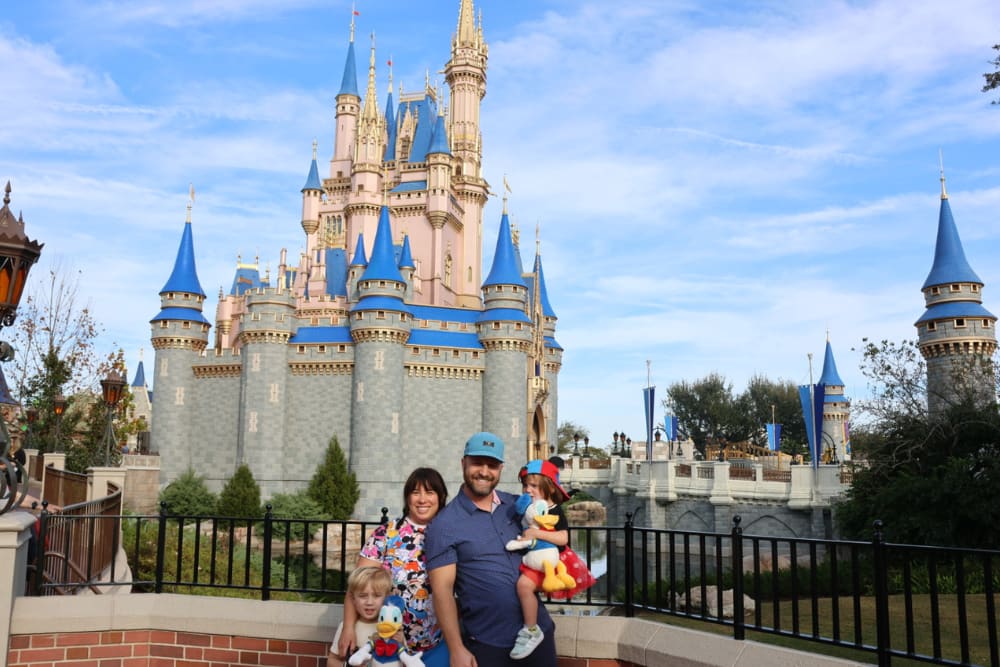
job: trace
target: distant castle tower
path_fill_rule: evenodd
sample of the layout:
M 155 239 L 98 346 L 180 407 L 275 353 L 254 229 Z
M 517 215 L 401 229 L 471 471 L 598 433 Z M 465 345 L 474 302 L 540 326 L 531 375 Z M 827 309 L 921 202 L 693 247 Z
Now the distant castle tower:
M 482 280 L 483 209 L 490 188 L 482 175 L 481 99 L 485 96 L 487 49 L 471 0 L 460 0 L 458 27 L 444 71 L 450 94 L 450 110 L 427 80 L 418 92 L 400 94 L 394 106 L 391 79 L 384 112 L 377 105 L 374 38 L 370 52 L 365 98 L 359 96 L 352 23 L 345 67 L 336 101 L 336 134 L 327 178 L 320 175 L 315 144 L 302 195 L 301 225 L 304 251 L 296 258 L 281 250 L 275 280 L 256 263 L 238 262 L 230 291 L 219 293 L 212 346 L 208 347 L 210 324 L 201 313 L 205 298 L 195 273 L 190 211 L 172 276 L 161 292 L 161 312 L 150 322 L 156 357 L 151 447 L 161 455 L 161 483 L 172 481 L 191 466 L 217 491 L 241 463 L 247 463 L 266 496 L 303 489 L 313 474 L 331 438 L 336 437 L 362 490 L 354 516 L 371 520 L 383 505 L 396 503 L 405 477 L 418 465 L 435 466 L 454 490 L 461 483 L 459 461 L 462 443 L 475 431 L 492 430 L 508 444 L 504 482 L 514 489 L 516 472 L 526 459 L 553 454 L 562 348 L 555 339 L 556 317 L 548 299 L 538 251 L 531 272 L 523 272 L 517 240 L 508 219 L 506 198 L 490 273 Z
M 981 292 L 984 284 L 968 263 L 951 211 L 942 168 L 941 179 L 941 202 L 934 259 L 932 267 L 922 287 L 926 306 L 925 312 L 915 324 L 918 331 L 918 347 L 926 361 L 928 406 L 930 413 L 940 413 L 956 402 L 969 398 L 982 403 L 993 402 L 995 398 L 992 358 L 997 346 L 995 327 L 997 318 L 982 306 Z
M 828 334 L 826 343 L 824 363 L 819 383 L 824 386 L 824 399 L 821 442 L 821 449 L 830 448 L 833 459 L 842 462 L 850 459 L 850 438 L 849 434 L 850 400 L 844 396 L 845 386 L 837 370 Z
M 134 378 L 129 388 L 132 398 L 132 411 L 131 418 L 141 421 L 144 425 L 136 433 L 130 434 L 127 443 L 130 451 L 136 453 L 138 449 L 147 449 L 152 411 L 152 398 L 145 377 L 144 364 L 142 350 L 140 350 L 139 361 Z

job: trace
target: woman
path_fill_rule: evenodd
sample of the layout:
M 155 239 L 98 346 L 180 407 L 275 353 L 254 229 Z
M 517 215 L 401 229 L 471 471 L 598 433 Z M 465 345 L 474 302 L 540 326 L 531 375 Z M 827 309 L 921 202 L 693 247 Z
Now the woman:
M 417 468 L 407 478 L 403 491 L 403 516 L 387 526 L 379 526 L 371 535 L 359 555 L 356 567 L 381 566 L 390 571 L 394 587 L 390 593 L 401 595 L 406 605 L 403 618 L 404 632 L 408 647 L 414 651 L 423 651 L 422 659 L 427 667 L 448 667 L 450 662 L 448 650 L 437 622 L 432 603 L 423 553 L 424 528 L 447 502 L 447 488 L 441 476 L 434 468 Z M 344 603 L 344 624 L 338 647 L 339 655 L 350 655 L 365 638 L 356 638 L 353 629 L 357 613 L 348 595 Z

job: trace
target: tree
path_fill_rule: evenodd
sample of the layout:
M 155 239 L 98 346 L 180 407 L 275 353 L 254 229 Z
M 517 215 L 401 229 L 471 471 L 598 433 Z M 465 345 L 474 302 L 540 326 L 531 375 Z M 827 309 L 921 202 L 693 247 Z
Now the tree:
M 563 421 L 559 426 L 557 430 L 557 454 L 568 454 L 574 452 L 574 436 L 578 436 L 581 444 L 584 438 L 589 437 L 589 430 L 571 421 Z M 577 449 L 584 445 L 578 444 Z
M 871 397 L 856 404 L 863 425 L 852 432 L 853 459 L 863 462 L 855 469 L 853 483 L 835 513 L 844 536 L 859 539 L 868 537 L 874 520 L 883 520 L 889 541 L 919 544 L 993 548 L 1000 540 L 1000 414 L 995 403 L 981 401 L 982 390 L 968 384 L 969 377 L 980 377 L 981 362 L 970 358 L 969 362 L 978 365 L 974 374 L 955 366 L 953 391 L 941 410 L 927 411 L 925 365 L 914 342 L 866 343 L 861 370 L 868 379 Z
M 751 427 L 750 441 L 759 446 L 767 446 L 766 431 L 762 428 L 763 424 L 774 422 L 782 425 L 781 441 L 782 450 L 795 455 L 807 440 L 804 418 L 802 413 L 798 390 L 796 383 L 786 380 L 772 381 L 762 375 L 754 375 L 738 401 L 747 412 Z
M 261 514 L 261 496 L 260 489 L 249 467 L 244 463 L 239 466 L 233 476 L 225 484 L 220 494 L 217 505 L 217 512 L 222 516 L 240 518 L 258 518 Z
M 995 71 L 982 74 L 987 81 L 983 87 L 982 92 L 988 92 L 1000 88 L 1000 54 L 993 60 L 989 63 L 995 67 Z M 992 48 L 1000 53 L 1000 44 L 996 44 Z M 1000 99 L 994 99 L 991 104 L 1000 104 Z
M 704 455 L 706 444 L 710 441 L 739 441 L 748 439 L 751 431 L 749 419 L 733 392 L 731 383 L 720 374 L 714 373 L 693 382 L 682 381 L 670 384 L 664 405 L 669 406 L 677 417 L 681 428 L 693 441 L 697 450 Z
M 317 502 L 324 512 L 334 519 L 341 520 L 349 519 L 360 496 L 360 490 L 354 473 L 349 471 L 346 459 L 336 436 L 332 436 L 323 461 L 310 481 L 307 495 Z

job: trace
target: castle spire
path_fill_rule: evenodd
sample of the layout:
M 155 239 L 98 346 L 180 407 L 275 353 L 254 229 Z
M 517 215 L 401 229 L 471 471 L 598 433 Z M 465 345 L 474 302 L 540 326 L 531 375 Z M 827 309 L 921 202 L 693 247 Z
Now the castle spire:
M 504 213 L 501 218 L 501 222 L 492 266 L 487 278 L 483 283 L 483 287 L 494 285 L 513 285 L 527 287 L 518 270 L 508 214 Z
M 456 40 L 459 45 L 470 46 L 474 45 L 477 33 L 475 27 L 475 15 L 472 0 L 461 0 L 458 21 Z
M 948 199 L 946 188 L 945 177 L 943 163 L 943 151 L 939 148 L 940 173 L 941 191 L 941 199 L 944 200 Z
M 372 251 L 372 256 L 363 275 L 360 280 L 389 280 L 404 283 L 395 259 L 394 250 L 392 240 L 388 205 L 382 205 Z
M 312 159 L 307 178 L 307 180 L 300 192 L 305 192 L 311 190 L 320 191 L 322 187 L 318 174 L 317 157 L 317 141 L 314 139 L 312 146 Z
M 343 95 L 347 94 L 351 95 L 358 96 L 357 75 L 356 63 L 354 47 L 354 31 L 355 25 L 354 18 L 357 13 L 352 10 L 352 15 L 350 27 L 350 36 L 348 50 L 344 68 L 340 90 L 338 95 Z
M 377 105 L 376 78 L 375 47 L 375 35 L 372 31 L 371 36 L 370 58 L 369 67 L 368 82 L 362 115 L 362 120 L 370 122 L 376 120 L 378 116 Z
M 934 258 L 932 267 L 921 289 L 926 289 L 932 286 L 956 283 L 975 283 L 982 285 L 982 281 L 968 263 L 956 225 L 954 221 L 948 198 L 944 190 L 944 180 L 942 175 L 942 193 Z
M 191 211 L 193 199 L 193 187 L 191 188 L 192 195 L 187 205 L 187 218 L 172 272 L 167 282 L 161 290 L 160 294 L 171 292 L 180 292 L 194 294 L 204 297 L 206 296 L 201 287 L 197 275 L 193 246 L 193 239 L 191 217 Z
M 839 375 L 836 367 L 828 332 L 827 337 L 823 369 L 818 383 L 829 386 L 843 386 L 844 384 Z

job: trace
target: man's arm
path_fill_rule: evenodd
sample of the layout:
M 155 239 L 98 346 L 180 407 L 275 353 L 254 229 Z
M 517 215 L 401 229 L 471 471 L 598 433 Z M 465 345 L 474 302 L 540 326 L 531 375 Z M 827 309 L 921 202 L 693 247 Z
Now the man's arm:
M 433 597 L 434 609 L 449 650 L 451 667 L 477 667 L 475 657 L 466 649 L 462 640 L 459 622 L 457 603 L 454 594 L 454 587 L 457 568 L 456 564 L 452 563 L 430 570 L 428 574 Z

